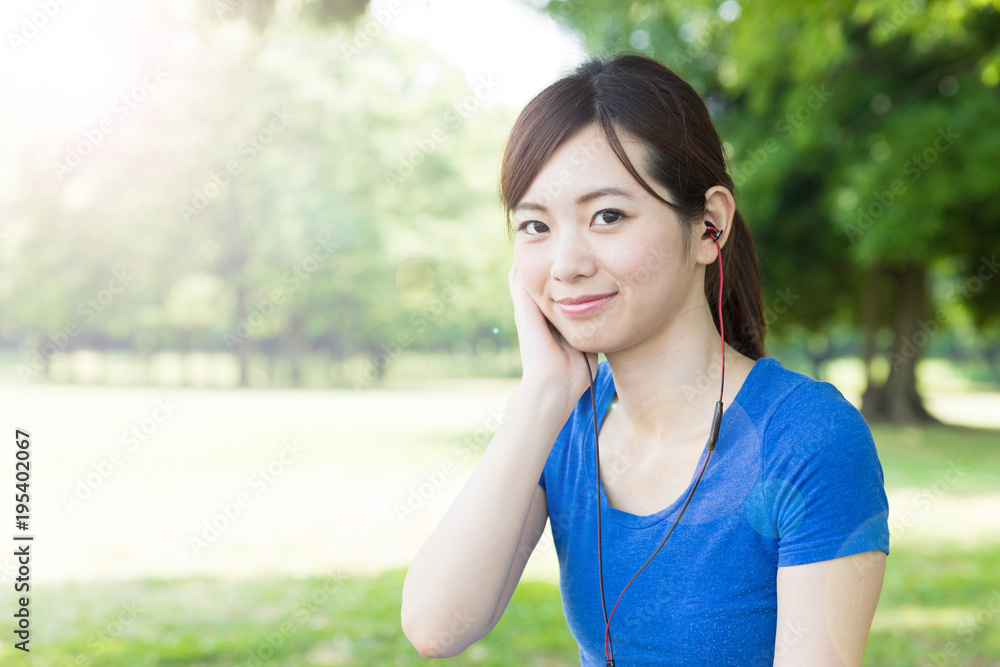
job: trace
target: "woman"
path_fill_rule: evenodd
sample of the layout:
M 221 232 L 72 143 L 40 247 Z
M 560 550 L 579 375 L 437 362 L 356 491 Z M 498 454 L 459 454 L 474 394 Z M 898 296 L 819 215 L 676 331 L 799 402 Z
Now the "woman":
M 522 112 L 512 130 L 501 167 L 501 195 L 514 229 L 514 260 L 509 276 L 524 376 L 510 397 L 502 424 L 465 487 L 412 563 L 403 588 L 402 629 L 422 655 L 454 656 L 494 629 L 548 520 L 559 559 L 563 608 L 585 665 L 860 665 L 881 587 L 889 541 L 883 477 L 870 431 L 860 414 L 833 386 L 787 369 L 765 354 L 760 281 L 753 241 L 736 205 L 721 143 L 702 98 L 671 70 L 644 56 L 621 55 L 606 61 L 592 60 L 539 93 Z

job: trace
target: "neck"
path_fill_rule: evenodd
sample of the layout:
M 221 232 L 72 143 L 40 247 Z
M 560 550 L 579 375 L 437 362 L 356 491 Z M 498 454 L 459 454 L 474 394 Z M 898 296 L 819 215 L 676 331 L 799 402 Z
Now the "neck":
M 703 307 L 689 310 L 656 335 L 637 345 L 606 355 L 612 370 L 617 397 L 617 406 L 628 440 L 636 442 L 666 442 L 694 437 L 707 429 L 719 397 L 722 367 L 722 348 L 719 335 L 706 302 Z M 727 346 L 726 361 L 731 362 L 736 352 Z M 728 406 L 729 395 L 727 391 L 724 401 Z

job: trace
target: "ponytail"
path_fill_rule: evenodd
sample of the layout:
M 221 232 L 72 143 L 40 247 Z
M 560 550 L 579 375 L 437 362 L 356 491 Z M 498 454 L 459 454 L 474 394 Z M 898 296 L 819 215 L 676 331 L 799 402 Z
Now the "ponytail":
M 766 356 L 765 347 L 766 324 L 763 314 L 763 302 L 761 294 L 761 280 L 754 243 L 749 230 L 738 208 L 732 222 L 728 239 L 721 253 L 723 265 L 723 282 L 722 305 L 724 320 L 724 340 L 737 351 L 754 360 Z M 719 290 L 719 276 L 716 270 L 706 270 L 705 281 L 705 292 L 717 329 L 719 329 L 718 298 Z

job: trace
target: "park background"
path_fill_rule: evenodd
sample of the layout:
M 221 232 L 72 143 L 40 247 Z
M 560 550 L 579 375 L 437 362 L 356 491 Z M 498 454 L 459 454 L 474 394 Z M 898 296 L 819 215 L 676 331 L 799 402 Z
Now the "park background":
M 702 93 L 725 142 L 740 206 L 755 238 L 764 281 L 769 353 L 791 368 L 835 384 L 863 413 L 873 429 L 890 500 L 891 552 L 865 665 L 1000 665 L 1000 284 L 996 257 L 1000 248 L 1000 2 L 959 0 L 770 3 L 576 0 L 366 2 L 362 0 L 36 0 L 4 3 L 0 52 L 0 430 L 12 441 L 16 427 L 31 432 L 31 653 L 16 651 L 11 628 L 0 633 L 0 661 L 6 665 L 423 665 L 399 629 L 400 589 L 407 564 L 473 470 L 521 373 L 506 275 L 513 258 L 496 192 L 500 153 L 516 113 L 533 94 L 591 54 L 643 51 L 675 69 Z M 560 605 L 554 550 L 547 530 L 503 619 L 489 636 L 444 665 L 578 665 Z M 15 610 L 13 540 L 0 557 L 0 608 L 6 618 Z M 15 445 L 7 441 L 0 486 L 13 491 Z M 14 523 L 13 492 L 0 511 Z

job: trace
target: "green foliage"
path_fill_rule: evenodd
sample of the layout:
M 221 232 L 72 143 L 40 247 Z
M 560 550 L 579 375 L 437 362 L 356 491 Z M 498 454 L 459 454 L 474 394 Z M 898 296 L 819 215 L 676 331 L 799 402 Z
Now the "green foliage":
M 737 198 L 755 237 L 765 281 L 765 302 L 771 302 L 783 288 L 800 290 L 803 298 L 774 323 L 775 334 L 791 334 L 799 324 L 817 332 L 837 323 L 859 326 L 858 293 L 867 287 L 865 269 L 871 265 L 902 266 L 913 262 L 934 267 L 947 258 L 961 257 L 969 278 L 982 266 L 979 258 L 1000 250 L 996 178 L 990 166 L 1000 160 L 1000 136 L 983 128 L 996 126 L 1000 19 L 997 2 L 966 3 L 941 0 L 926 3 L 818 1 L 798 3 L 636 2 L 625 12 L 620 5 L 606 0 L 550 1 L 546 10 L 583 33 L 595 54 L 638 49 L 661 60 L 691 82 L 707 100 L 729 150 L 731 171 L 742 194 Z M 1000 300 L 982 294 L 965 301 L 980 327 L 1000 317 Z
M 25 168 L 16 186 L 0 188 L 0 203 L 19 212 L 1 252 L 11 260 L 9 277 L 0 281 L 0 297 L 6 316 L 0 324 L 0 340 L 17 341 L 33 352 L 72 322 L 81 329 L 68 348 L 121 346 L 141 349 L 259 350 L 275 356 L 292 348 L 322 350 L 337 358 L 378 354 L 405 334 L 405 346 L 460 348 L 505 320 L 495 305 L 506 297 L 504 249 L 495 192 L 495 164 L 514 111 L 479 100 L 458 70 L 426 47 L 389 33 L 368 13 L 315 30 L 313 13 L 336 15 L 329 3 L 311 2 L 300 19 L 267 1 L 240 6 L 205 20 L 168 16 L 153 32 L 180 35 L 186 50 L 159 53 L 169 79 L 78 169 L 60 179 L 52 174 L 51 159 L 78 138 L 75 133 L 48 138 L 45 151 L 23 149 Z M 76 306 L 99 292 L 120 266 L 135 272 L 137 279 L 93 317 L 83 322 Z M 405 279 L 406 266 L 424 267 L 425 281 L 410 286 Z
M 29 355 L 75 325 L 68 348 L 242 351 L 286 357 L 297 369 L 305 352 L 375 361 L 388 350 L 467 351 L 516 345 L 505 276 L 511 260 L 495 189 L 501 148 L 517 110 L 480 102 L 459 71 L 431 50 L 389 31 L 362 3 L 295 0 L 222 1 L 198 4 L 158 3 L 135 25 L 150 36 L 142 54 L 170 75 L 75 171 L 59 179 L 51 168 L 97 119 L 79 118 L 76 127 L 9 137 L 0 171 L 0 263 L 0 343 Z M 994 166 L 1000 155 L 996 100 L 1000 70 L 997 2 L 932 1 L 920 6 L 882 1 L 785 3 L 635 2 L 626 7 L 608 0 L 553 0 L 545 10 L 581 32 L 597 54 L 635 47 L 671 64 L 705 96 L 726 143 L 739 204 L 756 238 L 768 307 L 794 294 L 791 306 L 767 312 L 775 338 L 802 342 L 804 332 L 851 331 L 860 325 L 859 297 L 867 288 L 892 301 L 890 284 L 871 285 L 866 269 L 917 262 L 932 270 L 934 302 L 949 311 L 949 323 L 995 336 L 1000 329 L 1000 306 L 993 283 L 952 300 L 938 286 L 974 281 L 1000 247 Z M 135 280 L 90 317 L 87 301 L 106 294 L 114 270 L 134 273 Z M 290 115 L 282 131 L 264 134 L 276 113 Z M 319 238 L 337 245 L 324 261 L 314 251 Z M 8 108 L 0 111 L 8 126 L 19 127 L 20 118 Z M 883 310 L 878 325 L 892 326 L 891 313 Z M 258 149 L 247 148 L 252 138 L 269 139 Z M 366 362 L 375 376 L 386 370 Z

